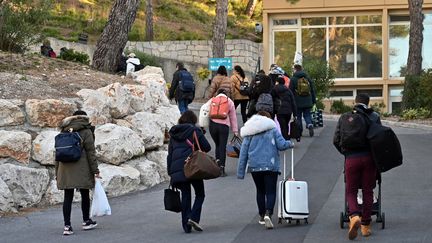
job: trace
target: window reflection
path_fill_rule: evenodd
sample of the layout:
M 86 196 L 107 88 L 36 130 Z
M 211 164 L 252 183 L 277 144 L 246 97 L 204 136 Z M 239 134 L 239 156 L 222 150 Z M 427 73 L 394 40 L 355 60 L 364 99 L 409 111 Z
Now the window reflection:
M 305 29 L 302 29 L 302 48 L 303 58 L 305 59 L 316 58 L 324 60 L 326 60 L 326 29 L 324 28 L 309 28 Z
M 354 76 L 354 27 L 331 27 L 329 35 L 329 50 L 330 58 L 329 62 L 335 70 L 338 78 L 353 78 Z
M 296 50 L 296 32 L 294 31 L 288 31 L 282 32 L 274 32 L 274 63 L 275 63 L 280 66 L 285 70 L 290 70 L 294 59 L 294 57 Z
M 372 77 L 382 77 L 382 30 L 381 26 L 368 26 L 366 27 L 358 27 L 357 30 L 357 77 L 361 78 Z

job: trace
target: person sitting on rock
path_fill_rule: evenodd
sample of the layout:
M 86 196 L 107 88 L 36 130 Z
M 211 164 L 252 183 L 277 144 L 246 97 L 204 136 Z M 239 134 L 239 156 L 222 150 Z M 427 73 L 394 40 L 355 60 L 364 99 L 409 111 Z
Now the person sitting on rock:
M 140 63 L 140 59 L 136 58 L 136 57 L 135 53 L 131 53 L 128 55 L 128 59 L 126 61 L 127 66 L 126 69 L 126 75 L 128 75 L 139 70 L 143 68 L 141 64 Z

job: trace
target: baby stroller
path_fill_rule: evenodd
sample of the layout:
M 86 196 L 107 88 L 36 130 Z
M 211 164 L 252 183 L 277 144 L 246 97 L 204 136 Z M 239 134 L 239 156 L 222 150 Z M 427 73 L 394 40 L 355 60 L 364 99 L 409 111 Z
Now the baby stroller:
M 381 228 L 384 229 L 385 227 L 385 214 L 382 210 L 381 205 L 381 177 L 380 173 L 377 173 L 378 194 L 376 202 L 374 201 L 371 216 L 376 215 L 376 221 L 377 223 L 381 223 Z M 340 212 L 340 226 L 342 230 L 344 228 L 344 224 L 350 222 L 349 218 L 348 205 L 347 200 L 346 189 L 344 193 L 345 194 L 344 201 L 344 212 Z M 362 204 L 359 204 L 360 208 L 362 207 Z M 344 180 L 346 184 L 346 180 L 344 176 Z

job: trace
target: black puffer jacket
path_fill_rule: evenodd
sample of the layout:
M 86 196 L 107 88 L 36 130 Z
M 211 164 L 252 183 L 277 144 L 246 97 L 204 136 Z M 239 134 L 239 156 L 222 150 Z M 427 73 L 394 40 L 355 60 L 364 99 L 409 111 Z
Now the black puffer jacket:
M 276 114 L 283 114 L 283 115 L 295 113 L 297 109 L 294 95 L 293 94 L 290 89 L 283 84 L 276 84 L 272 91 L 272 95 L 276 101 L 275 103 L 274 101 L 274 109 Z
M 175 96 L 175 99 L 176 101 L 186 99 L 190 101 L 191 102 L 193 101 L 195 96 L 195 92 L 184 92 L 179 88 L 179 84 L 181 80 L 180 73 L 180 71 L 186 71 L 188 70 L 184 68 L 180 70 L 178 70 L 174 73 L 173 78 L 169 92 L 169 99 L 173 99 Z
M 199 149 L 198 148 L 194 141 L 193 137 L 193 133 L 195 130 L 202 152 L 208 152 L 211 150 L 211 146 L 203 134 L 201 129 L 191 124 L 180 124 L 172 127 L 169 132 L 170 138 L 167 160 L 167 167 L 168 173 L 171 178 L 171 184 L 188 181 L 187 180 L 184 174 L 184 164 L 186 159 L 192 152 L 192 147 L 187 143 L 187 139 L 195 144 L 195 149 Z

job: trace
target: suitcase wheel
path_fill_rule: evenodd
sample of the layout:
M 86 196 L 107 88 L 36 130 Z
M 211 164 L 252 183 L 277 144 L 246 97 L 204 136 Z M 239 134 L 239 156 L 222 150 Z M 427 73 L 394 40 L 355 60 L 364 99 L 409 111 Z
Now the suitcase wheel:
M 341 229 L 344 229 L 344 212 L 341 212 L 340 215 L 340 225 Z
M 297 219 L 296 221 L 296 225 L 299 225 L 300 224 L 300 220 Z
M 279 218 L 278 220 L 278 224 L 282 224 L 282 218 Z
M 308 219 L 306 217 L 304 220 L 305 224 L 308 224 Z
M 291 219 L 290 220 L 289 218 L 288 223 L 291 224 Z

